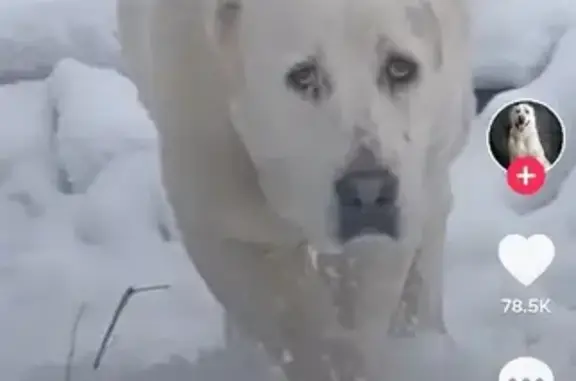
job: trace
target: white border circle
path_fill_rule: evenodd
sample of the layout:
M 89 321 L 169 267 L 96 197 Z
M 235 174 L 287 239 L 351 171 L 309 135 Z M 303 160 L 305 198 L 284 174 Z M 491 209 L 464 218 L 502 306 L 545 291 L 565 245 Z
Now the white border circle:
M 490 139 L 490 135 L 494 123 L 497 117 L 504 111 L 511 106 L 515 104 L 524 102 L 537 104 L 547 109 L 557 121 L 560 127 L 562 137 L 560 150 L 557 157 L 548 169 L 547 172 L 552 170 L 561 159 L 565 151 L 567 139 L 566 138 L 567 132 L 563 121 L 554 109 L 546 103 L 529 97 L 521 97 L 511 101 L 509 101 L 498 108 L 492 115 L 489 121 L 486 131 L 486 141 L 485 141 L 489 155 L 495 164 L 504 171 L 508 171 L 496 158 L 491 148 Z

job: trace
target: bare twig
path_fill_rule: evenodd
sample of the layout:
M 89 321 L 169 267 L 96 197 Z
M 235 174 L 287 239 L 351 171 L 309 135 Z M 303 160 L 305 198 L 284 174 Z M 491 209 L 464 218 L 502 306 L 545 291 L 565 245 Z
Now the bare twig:
M 138 293 L 168 289 L 171 286 L 167 285 L 160 285 L 156 286 L 138 287 L 139 288 L 132 287 L 128 287 L 123 294 L 118 304 L 111 321 L 104 336 L 99 349 L 96 357 L 93 364 L 93 369 L 98 369 L 100 365 L 105 352 L 112 333 L 121 314 L 124 309 L 128 303 L 131 297 Z
M 79 308 L 78 312 L 77 312 L 71 332 L 70 339 L 69 351 L 67 357 L 65 372 L 65 381 L 72 381 L 72 366 L 74 361 L 75 353 L 77 338 L 77 334 L 80 322 L 84 313 L 87 305 L 84 301 Z

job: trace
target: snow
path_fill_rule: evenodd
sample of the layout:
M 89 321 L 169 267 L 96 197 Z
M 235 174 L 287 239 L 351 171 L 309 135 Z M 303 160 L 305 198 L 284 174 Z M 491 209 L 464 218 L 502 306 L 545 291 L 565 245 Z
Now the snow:
M 515 99 L 528 98 L 540 100 L 555 110 L 565 127 L 566 131 L 566 147 L 576 147 L 576 136 L 574 128 L 576 121 L 576 111 L 573 105 L 573 99 L 576 99 L 576 70 L 573 69 L 574 49 L 576 45 L 576 27 L 567 31 L 559 40 L 553 53 L 549 59 L 549 63 L 541 74 L 526 86 L 499 94 L 488 104 L 479 119 L 484 125 L 488 125 L 491 117 L 499 108 Z M 563 182 L 576 164 L 576 151 L 568 148 L 564 152 L 558 164 L 549 172 L 545 187 L 536 196 L 528 198 L 516 196 L 505 187 L 501 187 L 510 206 L 520 213 L 526 213 L 545 205 L 555 198 Z
M 113 70 L 95 66 L 120 67 L 113 25 L 113 0 L 0 0 L 0 79 L 17 77 L 36 78 L 45 68 L 56 68 L 46 80 L 0 86 L 0 333 L 0 373 L 2 380 L 44 381 L 63 380 L 71 328 L 81 305 L 87 306 L 78 330 L 73 381 L 185 380 L 246 378 L 252 381 L 270 379 L 256 371 L 248 375 L 246 361 L 254 361 L 226 351 L 214 352 L 195 363 L 199 350 L 221 345 L 221 312 L 175 238 L 173 222 L 160 185 L 156 133 L 130 82 Z M 576 210 L 572 207 L 576 176 L 571 170 L 576 163 L 573 101 L 575 97 L 576 69 L 573 64 L 576 44 L 576 8 L 571 0 L 556 0 L 543 3 L 537 0 L 469 0 L 472 6 L 475 70 L 478 87 L 493 88 L 520 87 L 496 96 L 474 123 L 468 145 L 453 168 L 454 210 L 450 217 L 446 254 L 446 319 L 453 343 L 449 345 L 435 337 L 423 338 L 418 354 L 409 343 L 398 341 L 398 357 L 418 357 L 429 369 L 447 365 L 469 374 L 444 378 L 477 381 L 495 380 L 498 368 L 516 356 L 533 355 L 550 364 L 558 380 L 570 380 L 575 371 L 576 339 L 569 337 L 576 327 L 576 294 L 572 290 L 576 261 L 571 251 L 576 235 Z M 537 98 L 554 107 L 568 128 L 568 147 L 560 163 L 553 170 L 543 194 L 530 199 L 515 197 L 505 189 L 503 171 L 490 159 L 485 142 L 487 124 L 494 110 L 515 97 Z M 557 248 L 556 260 L 542 278 L 529 288 L 520 287 L 502 268 L 496 256 L 499 239 L 511 233 L 550 235 Z M 96 372 L 89 367 L 122 292 L 129 286 L 169 284 L 171 289 L 135 296 L 120 319 L 102 369 Z M 502 315 L 501 298 L 551 297 L 553 313 L 526 317 Z M 422 368 L 407 366 L 417 373 L 407 379 L 421 379 Z M 406 366 L 405 360 L 393 365 Z
M 69 332 L 74 317 L 82 302 L 87 305 L 79 335 L 77 348 L 79 360 L 94 355 L 121 293 L 129 286 L 169 284 L 170 290 L 137 296 L 123 315 L 106 364 L 113 369 L 117 360 L 124 368 L 131 360 L 129 354 L 137 354 L 139 360 L 162 361 L 175 353 L 194 359 L 197 349 L 220 342 L 220 309 L 204 286 L 174 235 L 171 217 L 160 186 L 156 132 L 144 109 L 138 105 L 134 85 L 113 70 L 92 68 L 73 60 L 63 60 L 45 82 L 25 82 L 0 88 L 0 111 L 4 117 L 0 132 L 3 171 L 0 180 L 0 330 L 0 367 L 3 380 L 20 380 L 31 367 L 61 363 L 66 357 Z M 61 192 L 66 183 L 63 179 L 70 179 L 71 185 Z
M 10 82 L 17 78 L 44 78 L 61 58 L 71 57 L 90 64 L 104 66 L 121 67 L 120 47 L 115 35 L 115 0 L 86 1 L 82 0 L 0 0 L 0 83 Z
M 508 0 L 504 1 L 488 0 L 468 0 L 471 6 L 472 38 L 474 44 L 473 57 L 476 87 L 481 88 L 507 88 L 520 87 L 528 84 L 533 78 L 539 74 L 546 64 L 549 55 L 560 36 L 571 26 L 576 25 L 576 8 L 571 0 L 548 0 L 545 5 L 535 0 Z
M 57 121 L 56 139 L 58 146 L 59 158 L 75 192 L 84 192 L 105 164 L 119 155 L 134 151 L 155 149 L 157 145 L 157 134 L 154 124 L 142 110 L 135 86 L 126 78 L 116 74 L 113 70 L 88 67 L 72 59 L 64 59 L 57 64 L 48 81 L 50 102 L 54 105 Z M 110 102 L 111 94 L 123 100 L 122 102 Z M 90 102 L 86 102 L 84 94 L 90 94 Z
M 3 120 L 12 121 L 13 125 L 6 123 L 0 124 L 0 183 L 10 176 L 21 176 L 20 171 L 15 168 L 14 159 L 18 158 L 18 164 L 22 164 L 45 161 L 50 155 L 51 138 L 52 134 L 51 110 L 47 102 L 47 92 L 46 85 L 41 82 L 31 82 L 18 85 L 5 86 L 0 88 L 0 110 Z M 49 165 L 43 172 L 47 173 L 51 172 Z M 23 104 L 27 105 L 27 110 L 21 109 Z

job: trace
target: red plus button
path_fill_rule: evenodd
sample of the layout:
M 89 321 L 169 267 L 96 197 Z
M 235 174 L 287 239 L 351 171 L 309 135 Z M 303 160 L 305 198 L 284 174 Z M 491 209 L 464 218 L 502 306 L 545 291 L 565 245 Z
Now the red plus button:
M 507 172 L 507 181 L 509 186 L 513 191 L 522 195 L 532 195 L 538 192 L 545 183 L 546 173 L 544 166 L 534 157 L 527 156 L 515 159 L 509 166 Z

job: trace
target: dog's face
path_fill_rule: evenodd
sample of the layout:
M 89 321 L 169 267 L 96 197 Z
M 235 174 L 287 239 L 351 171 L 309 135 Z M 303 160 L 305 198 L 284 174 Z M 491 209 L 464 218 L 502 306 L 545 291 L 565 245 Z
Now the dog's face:
M 535 113 L 534 109 L 530 104 L 526 103 L 518 103 L 510 108 L 509 113 L 509 117 L 511 128 L 518 130 L 520 132 L 524 131 L 528 126 L 533 125 L 535 118 Z
M 371 233 L 396 243 L 406 236 L 406 226 L 416 229 L 424 209 L 428 155 L 434 140 L 454 126 L 438 125 L 439 116 L 454 112 L 442 92 L 443 82 L 450 81 L 443 67 L 444 54 L 465 47 L 442 44 L 441 24 L 450 20 L 439 20 L 431 4 L 442 0 L 428 2 L 413 0 L 291 0 L 245 1 L 239 38 L 245 84 L 245 89 L 234 106 L 236 127 L 254 162 L 262 188 L 272 208 L 301 228 L 314 246 L 321 251 L 340 251 L 347 241 Z

